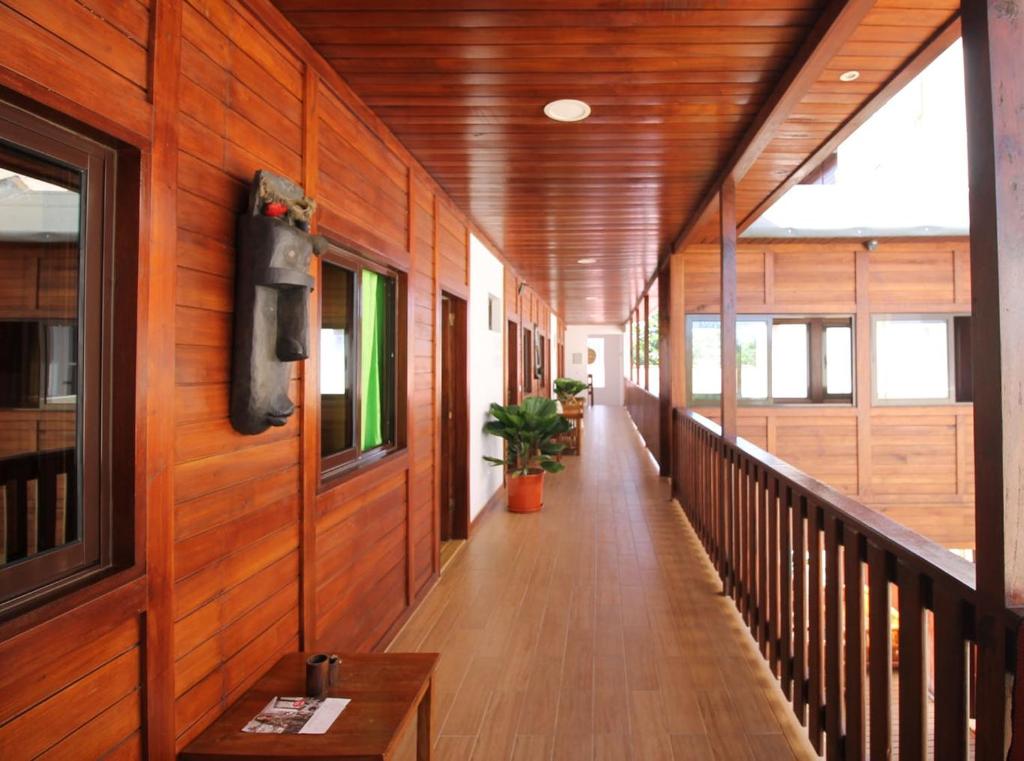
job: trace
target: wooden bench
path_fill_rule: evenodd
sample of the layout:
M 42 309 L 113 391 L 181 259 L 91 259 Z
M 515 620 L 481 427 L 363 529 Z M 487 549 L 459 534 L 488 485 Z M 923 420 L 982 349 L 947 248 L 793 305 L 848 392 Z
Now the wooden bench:
M 279 759 L 285 761 L 312 759 L 387 761 L 397 751 L 400 739 L 415 717 L 417 721 L 417 761 L 430 761 L 432 744 L 430 723 L 432 677 L 439 655 L 432 653 L 397 653 L 341 655 L 341 677 L 338 685 L 329 689 L 328 696 L 352 700 L 325 734 L 252 734 L 242 732 L 242 728 L 275 696 L 303 696 L 305 689 L 305 662 L 309 653 L 291 653 L 283 657 L 238 700 L 180 754 L 181 761 L 217 761 L 225 759 Z

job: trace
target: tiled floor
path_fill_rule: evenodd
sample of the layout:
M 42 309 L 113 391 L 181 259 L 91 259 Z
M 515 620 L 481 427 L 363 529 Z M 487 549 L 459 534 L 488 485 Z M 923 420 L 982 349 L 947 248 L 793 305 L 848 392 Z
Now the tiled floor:
M 536 515 L 515 515 L 502 511 L 488 515 L 390 648 L 442 653 L 435 685 L 436 758 L 442 761 L 477 759 L 484 761 L 599 761 L 714 759 L 721 761 L 806 759 L 816 757 L 730 601 L 719 594 L 719 582 L 687 521 L 668 498 L 668 490 L 622 408 L 598 407 L 587 410 L 585 450 L 581 458 L 567 458 L 567 471 L 547 478 L 546 507 Z

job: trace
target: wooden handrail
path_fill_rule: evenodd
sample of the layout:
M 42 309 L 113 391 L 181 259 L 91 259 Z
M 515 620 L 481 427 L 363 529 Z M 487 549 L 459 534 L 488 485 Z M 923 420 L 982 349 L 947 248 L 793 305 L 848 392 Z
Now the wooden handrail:
M 972 739 L 969 727 L 975 674 L 977 597 L 974 565 L 939 545 L 846 496 L 742 438 L 724 439 L 719 425 L 690 410 L 676 409 L 673 415 L 673 491 L 701 539 L 722 580 L 724 591 L 732 597 L 817 751 L 830 759 L 859 759 L 890 758 L 897 730 L 901 759 L 923 758 L 930 745 L 941 748 L 945 758 L 967 759 Z M 1012 650 L 1022 610 L 1006 609 L 1005 630 L 994 645 Z M 893 630 L 893 609 L 899 609 L 899 628 Z M 893 695 L 893 671 L 898 671 L 898 695 Z M 894 706 L 898 705 L 898 727 L 893 727 Z
M 648 449 L 659 463 L 663 462 L 661 447 L 660 429 L 661 425 L 659 397 L 627 378 L 625 378 L 625 405 L 630 416 L 645 442 Z
M 901 554 L 905 560 L 926 573 L 937 572 L 958 586 L 963 594 L 973 597 L 976 587 L 974 564 L 909 528 L 847 496 L 743 438 L 737 438 L 735 445 L 737 449 L 773 471 L 781 478 L 829 511 L 840 513 L 844 520 L 894 554 Z M 721 425 L 693 411 L 676 409 L 673 414 L 687 417 L 716 435 L 721 436 Z

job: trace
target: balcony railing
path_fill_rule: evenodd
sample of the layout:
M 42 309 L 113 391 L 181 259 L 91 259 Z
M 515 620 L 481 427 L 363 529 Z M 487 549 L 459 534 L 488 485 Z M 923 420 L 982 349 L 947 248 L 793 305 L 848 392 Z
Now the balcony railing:
M 723 439 L 719 426 L 691 411 L 675 409 L 673 416 L 673 489 L 742 615 L 816 750 L 830 759 L 889 759 L 897 746 L 899 759 L 923 759 L 933 750 L 939 758 L 966 759 L 973 753 L 972 716 L 975 651 L 976 588 L 973 564 L 823 484 L 746 441 Z M 1005 642 L 1009 650 L 1018 621 L 1017 612 L 1007 610 Z
M 660 427 L 660 398 L 626 378 L 625 383 L 625 405 L 629 414 L 645 442 L 648 449 L 658 462 L 662 462 Z

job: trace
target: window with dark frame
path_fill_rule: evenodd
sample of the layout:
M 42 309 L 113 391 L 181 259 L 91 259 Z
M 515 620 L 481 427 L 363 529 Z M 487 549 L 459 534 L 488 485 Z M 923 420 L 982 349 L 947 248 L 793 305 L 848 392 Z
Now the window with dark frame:
M 931 314 L 878 314 L 872 316 L 872 389 L 874 404 L 942 404 L 973 401 L 971 349 L 971 319 L 969 315 Z
M 854 383 L 852 317 L 777 317 L 744 315 L 737 318 L 737 390 L 739 402 L 744 405 L 791 404 L 852 404 Z M 721 381 L 720 332 L 719 317 L 712 315 L 688 315 L 687 320 L 687 366 L 689 403 L 693 405 L 716 403 L 720 400 Z
M 16 107 L 0 102 L 0 261 L 15 278 L 0 300 L 0 427 L 5 429 L 0 455 L 0 618 L 15 614 L 133 563 L 134 539 L 131 490 L 120 487 L 115 501 L 110 485 L 117 461 L 131 458 L 114 447 L 115 428 L 132 425 L 134 388 L 118 387 L 118 405 L 113 401 L 114 374 L 134 373 L 134 353 L 120 359 L 116 370 L 111 358 L 117 336 L 127 329 L 134 335 L 134 313 L 121 306 L 116 324 L 112 316 L 129 288 L 134 303 L 133 277 L 115 278 L 115 209 L 133 209 L 138 199 L 118 199 L 118 150 Z
M 398 447 L 397 413 L 399 377 L 398 352 L 399 274 L 339 248 L 333 246 L 322 258 L 320 289 L 321 308 L 320 351 L 320 399 L 321 471 L 325 479 L 340 474 L 355 464 L 381 457 Z

